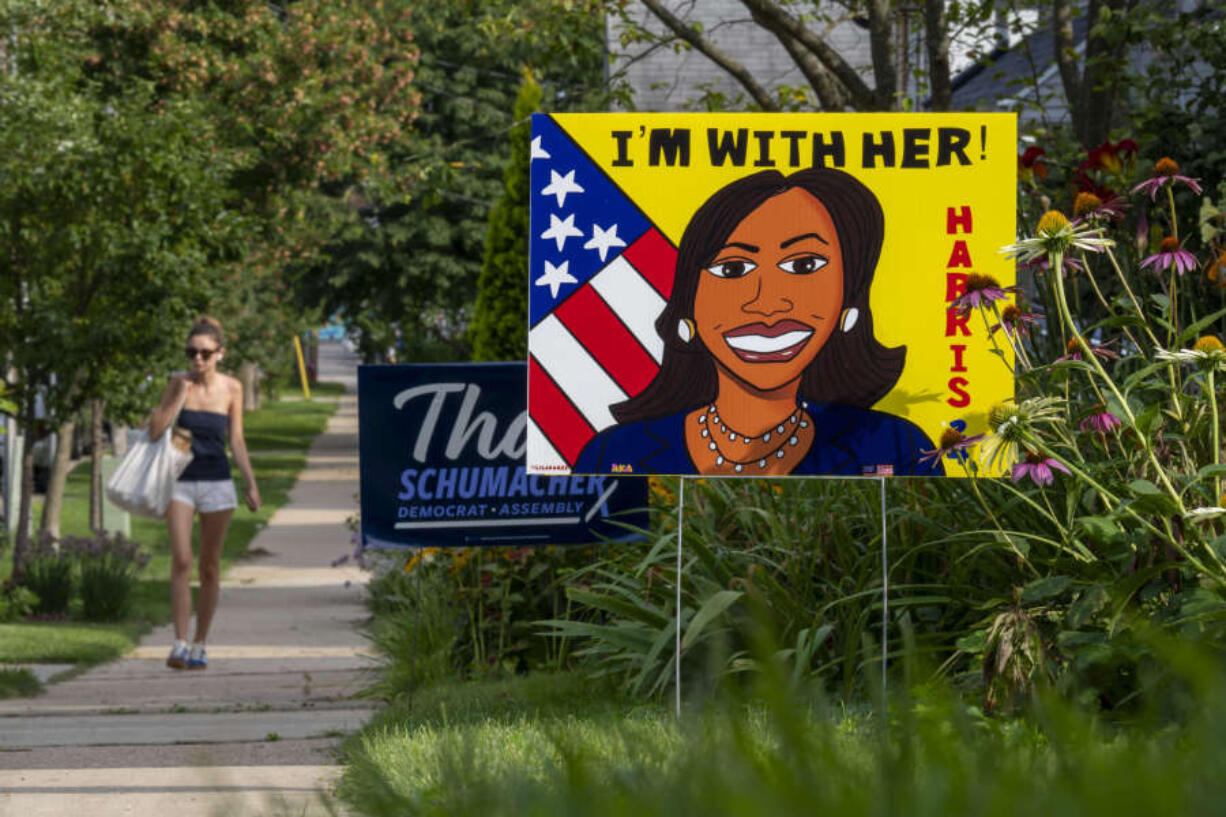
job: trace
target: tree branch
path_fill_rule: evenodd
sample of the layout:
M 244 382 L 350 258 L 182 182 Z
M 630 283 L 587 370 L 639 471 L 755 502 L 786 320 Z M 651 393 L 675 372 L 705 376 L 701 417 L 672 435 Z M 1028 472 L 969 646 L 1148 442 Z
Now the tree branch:
M 754 99 L 763 110 L 778 111 L 779 107 L 767 90 L 760 85 L 742 64 L 715 47 L 696 28 L 675 16 L 657 0 L 642 0 L 643 4 L 662 22 L 672 31 L 738 81 Z
M 811 53 L 806 50 L 791 35 L 764 26 L 773 33 L 789 54 L 816 94 L 823 110 L 830 111 L 842 111 L 845 107 L 845 94 L 834 75 Z
M 848 93 L 850 103 L 855 109 L 870 110 L 877 107 L 875 94 L 855 69 L 822 39 L 803 25 L 801 21 L 789 14 L 773 0 L 740 0 L 755 15 L 755 19 L 778 36 L 780 31 L 788 35 L 816 57 L 819 62 L 837 78 Z

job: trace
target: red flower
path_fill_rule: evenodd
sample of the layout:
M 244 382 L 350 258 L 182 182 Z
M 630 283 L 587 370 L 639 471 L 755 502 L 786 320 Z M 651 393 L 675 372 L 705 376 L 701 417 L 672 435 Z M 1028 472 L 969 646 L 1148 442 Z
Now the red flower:
M 1039 158 L 1045 154 L 1045 150 L 1038 146 L 1031 146 L 1018 156 L 1018 172 L 1023 181 L 1032 185 L 1036 178 L 1040 180 L 1047 178 L 1048 172 L 1046 164 Z
M 1079 169 L 1090 169 L 1099 170 L 1112 174 L 1119 174 L 1124 168 L 1126 162 L 1135 157 L 1139 148 L 1136 142 L 1130 139 L 1125 139 L 1113 144 L 1108 140 L 1091 150 Z

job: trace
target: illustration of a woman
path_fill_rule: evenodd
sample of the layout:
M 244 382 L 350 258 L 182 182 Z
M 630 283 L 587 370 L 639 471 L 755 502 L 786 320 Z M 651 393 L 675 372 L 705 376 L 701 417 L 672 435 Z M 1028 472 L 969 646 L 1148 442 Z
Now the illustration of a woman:
M 811 168 L 787 176 L 768 170 L 737 180 L 715 193 L 694 214 L 680 242 L 673 292 L 655 327 L 666 343 L 660 371 L 641 393 L 611 409 L 618 422 L 585 445 L 573 468 L 574 473 L 641 473 L 727 475 L 943 475 L 939 459 L 921 460 L 922 452 L 935 446 L 911 421 L 871 409 L 895 384 L 903 368 L 906 347 L 886 348 L 875 339 L 869 301 L 870 287 L 883 242 L 884 216 L 875 196 L 854 177 L 835 169 Z

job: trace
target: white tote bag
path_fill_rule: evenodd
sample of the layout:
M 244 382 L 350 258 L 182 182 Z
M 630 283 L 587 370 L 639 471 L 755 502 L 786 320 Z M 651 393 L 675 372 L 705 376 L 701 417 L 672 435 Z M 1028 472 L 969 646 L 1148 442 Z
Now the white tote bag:
M 189 441 L 185 442 L 181 436 L 176 437 L 173 423 L 157 441 L 150 441 L 146 430 L 135 432 L 129 440 L 129 449 L 106 485 L 106 496 L 113 504 L 136 515 L 157 518 L 164 518 L 169 504 L 174 483 L 193 459 Z

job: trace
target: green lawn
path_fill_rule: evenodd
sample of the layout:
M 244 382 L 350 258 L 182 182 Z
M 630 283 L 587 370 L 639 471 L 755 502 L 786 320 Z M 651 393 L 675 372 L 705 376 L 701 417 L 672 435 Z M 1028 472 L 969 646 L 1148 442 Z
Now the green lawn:
M 926 690 L 924 697 L 893 701 L 883 722 L 866 707 L 856 711 L 827 706 L 817 697 L 759 688 L 752 697 L 708 703 L 689 702 L 686 716 L 678 722 L 667 705 L 629 702 L 565 673 L 478 683 L 453 682 L 388 707 L 345 746 L 340 796 L 355 813 L 368 815 L 595 816 L 753 815 L 888 815 L 930 817 L 953 815 L 1044 815 L 1109 817 L 1220 813 L 1226 798 L 1226 685 L 1218 675 L 1210 686 L 1201 685 L 1194 716 L 1178 722 L 1158 719 L 1113 726 L 1091 713 L 1074 710 L 1055 693 L 1023 718 L 991 718 L 947 692 Z
M 114 624 L 101 625 L 76 622 L 24 622 L 0 625 L 0 662 L 32 662 L 94 664 L 119 657 L 154 626 L 169 621 L 169 541 L 163 521 L 132 516 L 131 537 L 144 545 L 152 557 L 135 589 L 130 620 Z M 263 505 L 255 515 L 240 507 L 233 518 L 222 555 L 223 570 L 246 552 L 251 541 L 288 497 L 289 492 L 306 462 L 306 451 L 337 407 L 334 399 L 267 401 L 262 408 L 245 416 L 246 436 Z M 69 474 L 61 527 L 63 534 L 88 535 L 89 462 L 82 462 Z M 0 574 L 11 574 L 11 558 L 0 563 Z M 34 519 L 39 520 L 41 500 L 35 502 Z

